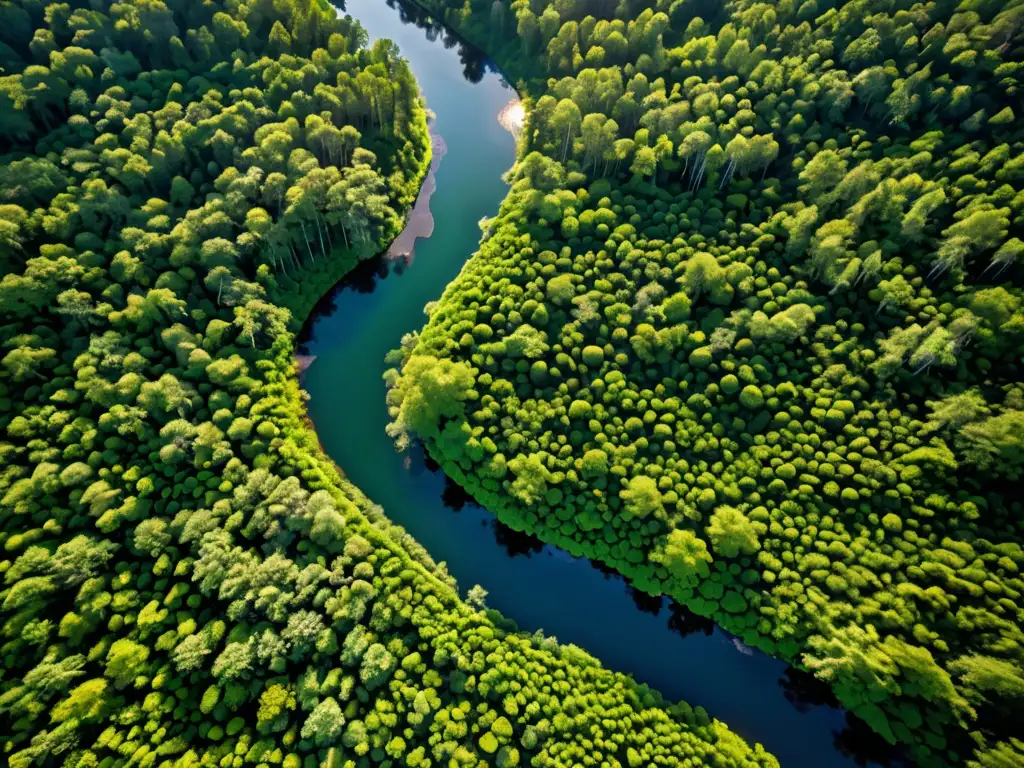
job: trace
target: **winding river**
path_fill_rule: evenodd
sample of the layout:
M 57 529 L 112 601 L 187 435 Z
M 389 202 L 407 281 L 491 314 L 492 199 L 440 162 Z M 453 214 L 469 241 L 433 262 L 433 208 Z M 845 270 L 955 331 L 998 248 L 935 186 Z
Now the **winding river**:
M 888 760 L 887 750 L 867 728 L 836 707 L 828 689 L 812 678 L 747 647 L 709 623 L 667 602 L 633 591 L 620 577 L 503 526 L 420 456 L 397 454 L 385 433 L 384 356 L 407 333 L 423 326 L 423 306 L 438 297 L 479 243 L 479 219 L 495 213 L 507 189 L 501 177 L 514 161 L 514 141 L 496 117 L 516 94 L 487 60 L 420 12 L 387 5 L 381 0 L 348 0 L 344 9 L 362 22 L 372 39 L 391 38 L 410 61 L 448 150 L 436 169 L 436 188 L 429 202 L 434 219 L 433 236 L 418 240 L 410 260 L 379 258 L 359 266 L 321 302 L 304 331 L 300 351 L 317 357 L 303 378 L 311 397 L 309 412 L 325 449 L 356 485 L 423 544 L 437 562 L 444 561 L 463 591 L 478 583 L 489 592 L 487 603 L 529 631 L 538 629 L 586 649 L 611 668 L 634 675 L 672 698 L 699 704 L 748 740 L 762 742 L 786 768 L 836 768 L 877 765 Z

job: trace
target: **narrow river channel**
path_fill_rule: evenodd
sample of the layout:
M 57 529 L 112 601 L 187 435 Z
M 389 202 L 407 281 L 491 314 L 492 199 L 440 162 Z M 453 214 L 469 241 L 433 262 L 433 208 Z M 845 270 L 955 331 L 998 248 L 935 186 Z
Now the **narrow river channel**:
M 779 758 L 783 768 L 834 768 L 878 765 L 885 754 L 876 737 L 834 705 L 829 691 L 814 679 L 741 644 L 726 633 L 664 601 L 634 592 L 617 576 L 506 528 L 416 455 L 398 455 L 385 432 L 384 356 L 405 334 L 423 326 L 423 305 L 437 299 L 478 245 L 480 218 L 495 214 L 507 188 L 500 177 L 514 161 L 514 139 L 498 124 L 497 115 L 516 94 L 481 55 L 417 13 L 384 4 L 384 0 L 348 0 L 344 10 L 360 20 L 372 39 L 390 38 L 410 61 L 448 150 L 436 173 L 437 188 L 429 203 L 435 221 L 432 238 L 417 241 L 411 263 L 377 260 L 363 264 L 322 301 L 303 333 L 301 351 L 316 356 L 303 381 L 311 397 L 309 411 L 325 449 L 351 480 L 426 547 L 436 562 L 444 561 L 463 592 L 477 583 L 489 591 L 487 603 L 529 631 L 538 629 L 586 649 L 609 667 L 632 675 L 670 697 L 702 706 L 746 739 L 760 742 Z

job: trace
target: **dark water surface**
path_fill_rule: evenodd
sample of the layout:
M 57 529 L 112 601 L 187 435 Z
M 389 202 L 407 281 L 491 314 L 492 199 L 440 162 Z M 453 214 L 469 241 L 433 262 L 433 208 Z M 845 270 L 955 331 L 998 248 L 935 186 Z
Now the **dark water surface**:
M 516 95 L 483 57 L 421 14 L 388 6 L 381 0 L 347 0 L 345 10 L 360 20 L 374 40 L 384 36 L 396 42 L 412 66 L 449 149 L 437 172 L 437 189 L 430 202 L 436 226 L 432 238 L 417 241 L 414 262 L 399 269 L 379 260 L 365 263 L 324 299 L 305 330 L 303 350 L 318 357 L 305 376 L 305 389 L 313 396 L 308 408 L 325 450 L 357 486 L 424 545 L 437 562 L 444 561 L 463 591 L 478 583 L 489 592 L 487 603 L 530 631 L 538 629 L 584 648 L 610 668 L 630 674 L 673 698 L 702 706 L 748 740 L 762 742 L 786 768 L 840 768 L 884 762 L 888 751 L 866 727 L 847 718 L 821 683 L 739 643 L 707 621 L 661 599 L 635 592 L 618 576 L 501 525 L 415 452 L 407 456 L 397 454 L 385 432 L 384 356 L 405 334 L 424 325 L 423 305 L 438 298 L 479 243 L 479 219 L 495 214 L 507 188 L 500 178 L 514 160 L 513 138 L 496 122 L 499 111 Z

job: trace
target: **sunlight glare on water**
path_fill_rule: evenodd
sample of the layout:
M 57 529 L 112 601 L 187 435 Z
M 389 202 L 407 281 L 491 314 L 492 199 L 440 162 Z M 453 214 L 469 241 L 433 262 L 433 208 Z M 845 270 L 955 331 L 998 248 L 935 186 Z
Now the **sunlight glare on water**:
M 518 138 L 522 130 L 525 123 L 525 108 L 522 102 L 517 97 L 508 103 L 498 115 L 498 121 L 508 131 Z

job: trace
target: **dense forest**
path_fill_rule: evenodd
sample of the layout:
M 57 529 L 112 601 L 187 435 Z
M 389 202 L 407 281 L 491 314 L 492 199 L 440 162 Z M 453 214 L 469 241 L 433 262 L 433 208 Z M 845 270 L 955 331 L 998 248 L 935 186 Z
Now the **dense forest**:
M 421 3 L 492 55 L 523 93 L 529 112 L 508 196 L 496 217 L 484 222 L 480 249 L 430 312 L 425 329 L 404 339 L 388 378 L 393 434 L 399 447 L 420 438 L 447 473 L 508 525 L 610 566 L 648 593 L 669 595 L 754 646 L 785 659 L 829 683 L 842 703 L 922 766 L 1024 766 L 1021 714 L 1024 709 L 1024 370 L 1024 95 L 1024 3 L 1019 0 L 782 0 L 778 2 L 683 0 L 458 0 Z
M 360 767 L 380 766 L 694 766 L 778 768 L 760 746 L 752 748 L 699 707 L 670 703 L 571 646 L 525 633 L 475 599 L 462 602 L 444 569 L 337 474 L 307 425 L 293 357 L 295 329 L 318 296 L 342 273 L 386 244 L 400 228 L 431 158 L 424 105 L 406 62 L 388 41 L 369 46 L 364 30 L 319 0 L 0 1 L 0 691 L 0 763 L 18 768 Z

